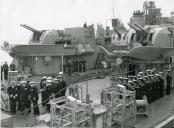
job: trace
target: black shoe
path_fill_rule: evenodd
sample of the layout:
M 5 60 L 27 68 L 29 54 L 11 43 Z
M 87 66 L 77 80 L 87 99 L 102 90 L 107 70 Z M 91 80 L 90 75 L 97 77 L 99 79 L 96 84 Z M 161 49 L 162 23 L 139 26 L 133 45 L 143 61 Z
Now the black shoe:
M 21 113 L 19 114 L 22 115 L 25 113 L 23 112 Z
M 15 115 L 16 113 L 17 112 L 13 112 L 12 115 Z

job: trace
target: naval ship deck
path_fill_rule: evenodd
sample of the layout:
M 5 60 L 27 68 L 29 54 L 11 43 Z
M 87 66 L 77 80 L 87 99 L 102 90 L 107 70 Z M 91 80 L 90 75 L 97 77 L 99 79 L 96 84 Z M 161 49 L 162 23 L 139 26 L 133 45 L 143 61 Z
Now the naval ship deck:
M 170 96 L 166 96 L 154 102 L 149 105 L 149 117 L 142 115 L 137 116 L 137 120 L 136 123 L 135 128 L 150 128 L 158 124 L 172 115 L 174 115 L 174 90 L 172 90 Z M 106 79 L 96 79 L 90 80 L 88 81 L 89 87 L 89 92 L 91 100 L 95 102 L 99 102 L 100 100 L 100 95 L 102 88 L 109 84 L 109 77 L 104 78 Z M 20 127 L 33 126 L 30 124 L 34 124 L 36 119 L 35 118 L 32 114 L 28 114 L 26 113 L 21 115 L 14 117 L 13 120 L 13 126 L 16 127 Z M 85 90 L 85 82 L 80 82 L 79 85 L 84 86 L 84 92 Z M 37 82 L 39 82 L 40 78 L 34 78 L 33 80 Z M 40 105 L 40 108 L 41 114 L 44 113 L 43 109 Z M 39 102 L 41 102 L 40 100 Z

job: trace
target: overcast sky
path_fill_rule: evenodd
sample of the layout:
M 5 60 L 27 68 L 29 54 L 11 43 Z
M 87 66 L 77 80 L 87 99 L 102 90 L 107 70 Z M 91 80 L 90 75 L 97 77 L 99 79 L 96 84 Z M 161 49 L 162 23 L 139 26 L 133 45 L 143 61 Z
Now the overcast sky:
M 89 24 L 94 23 L 94 24 L 101 23 L 105 26 L 106 24 L 106 19 L 109 19 L 113 17 L 112 8 L 115 7 L 115 18 L 120 18 L 125 24 L 129 22 L 129 20 L 132 15 L 133 11 L 138 9 L 142 10 L 143 6 L 144 0 L 0 0 L 0 40 L 1 44 L 4 40 L 11 42 L 9 43 L 14 43 L 27 44 L 29 39 L 31 35 L 31 32 L 21 27 L 20 24 L 26 24 L 34 28 L 39 30 L 46 29 L 63 29 L 67 27 L 73 27 L 82 26 L 85 21 Z M 174 10 L 174 0 L 154 0 L 156 4 L 156 7 L 162 8 L 163 16 L 170 16 L 171 11 Z

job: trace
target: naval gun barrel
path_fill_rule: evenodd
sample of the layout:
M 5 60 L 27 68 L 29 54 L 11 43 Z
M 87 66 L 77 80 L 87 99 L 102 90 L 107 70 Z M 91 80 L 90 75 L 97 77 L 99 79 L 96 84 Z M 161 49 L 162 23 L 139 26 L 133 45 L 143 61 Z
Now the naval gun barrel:
M 117 29 L 114 29 L 114 32 L 116 32 L 118 36 L 118 38 L 121 38 L 121 34 L 120 33 Z
M 136 31 L 140 31 L 138 29 L 129 23 L 127 24 Z
M 39 31 L 29 26 L 24 24 L 21 24 L 19 25 L 33 32 L 34 33 L 41 33 Z
M 139 28 L 146 36 L 148 33 L 147 31 L 143 29 L 143 27 L 136 23 L 135 22 L 135 26 Z

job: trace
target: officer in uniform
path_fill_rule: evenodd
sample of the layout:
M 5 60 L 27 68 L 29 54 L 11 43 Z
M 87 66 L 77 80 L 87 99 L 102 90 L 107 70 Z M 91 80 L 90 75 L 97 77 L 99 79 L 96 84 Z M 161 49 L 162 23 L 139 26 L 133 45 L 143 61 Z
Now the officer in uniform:
M 164 96 L 164 79 L 163 74 L 164 76 L 163 72 L 159 72 L 160 82 L 161 87 L 160 85 L 161 89 L 160 87 L 160 98 L 163 98 Z
M 135 90 L 136 90 L 136 99 L 141 99 L 141 91 L 140 86 L 138 80 L 134 79 L 133 81 Z
M 27 83 L 27 81 L 22 81 L 21 84 L 22 82 L 21 92 L 21 96 L 20 96 L 22 107 L 21 105 L 21 109 L 23 112 L 26 108 L 29 109 L 28 112 L 29 114 L 31 111 L 31 106 L 30 99 L 31 101 L 30 91 L 30 87 Z
M 135 76 L 133 76 L 133 80 L 132 81 L 134 85 L 134 87 L 136 91 L 136 99 L 141 99 L 141 89 L 140 85 L 138 81 L 138 78 Z
M 33 104 L 34 110 L 34 115 L 39 115 L 40 114 L 39 109 L 38 102 L 39 96 L 38 95 L 38 91 L 37 87 L 36 87 L 34 82 L 30 82 L 29 85 L 30 83 L 31 91 L 30 89 L 31 100 Z
M 59 98 L 61 95 L 61 91 L 60 93 L 61 88 L 60 87 L 60 83 L 58 79 L 56 79 L 58 78 L 54 79 L 54 84 L 53 82 L 54 88 L 55 98 Z
M 82 61 L 82 66 L 83 64 L 82 68 L 83 66 L 83 72 L 86 72 L 86 60 L 84 58 Z
M 150 75 L 150 69 L 147 69 L 146 72 L 146 76 L 149 75 Z
M 156 81 L 154 77 L 154 75 L 149 75 L 149 78 L 151 82 L 152 90 L 152 95 L 151 93 L 152 98 L 152 102 L 154 102 L 156 99 Z
M 156 69 L 152 69 L 151 72 L 152 76 L 153 74 L 153 78 L 155 85 L 154 84 L 155 88 L 155 93 L 154 91 L 155 96 L 155 100 L 158 100 L 159 98 L 159 90 L 160 86 L 159 85 L 159 81 L 158 77 L 156 73 Z
M 3 76 L 4 74 L 3 70 L 3 66 L 1 64 L 1 82 L 3 80 Z
M 45 105 L 45 102 L 43 101 L 47 100 L 45 98 L 45 94 L 46 80 L 46 76 L 42 77 L 42 78 L 40 82 L 40 86 L 41 90 L 39 91 L 41 91 L 42 103 L 42 107 L 46 106 Z
M 153 95 L 152 88 L 153 84 L 152 80 L 149 75 L 151 74 L 151 73 L 150 69 L 147 69 L 146 72 L 145 80 L 147 84 L 148 87 L 147 92 L 147 97 L 148 103 L 152 103 L 153 99 L 152 98 L 152 93 Z
M 58 78 L 58 79 L 60 83 L 60 90 L 62 90 L 60 94 L 61 94 L 61 98 L 63 95 L 64 97 L 66 92 L 67 86 L 64 80 L 63 79 L 63 72 L 60 72 Z
M 15 71 L 16 69 L 16 67 L 14 63 L 11 63 L 10 65 L 10 69 L 11 71 Z
M 67 86 L 64 80 L 63 81 L 63 77 L 59 77 L 60 87 L 61 91 L 62 89 L 61 94 L 61 98 L 63 95 L 64 97 L 66 92 Z
M 167 81 L 166 94 L 166 95 L 170 95 L 170 91 L 172 79 L 170 75 L 170 70 L 167 70 L 166 81 Z
M 76 64 L 75 68 L 75 72 L 79 72 L 79 62 L 77 61 L 75 61 L 75 66 Z
M 130 91 L 136 91 L 134 87 L 134 85 L 133 81 L 129 80 L 128 81 L 128 86 Z
M 8 69 L 9 71 L 8 67 L 9 69 L 7 62 L 5 62 L 4 66 L 3 64 L 4 77 L 5 80 L 8 80 Z
M 138 79 L 138 80 L 140 88 L 140 99 L 142 99 L 145 94 L 145 85 L 143 81 L 143 78 L 141 77 L 139 78 Z
M 10 84 L 10 87 L 8 87 L 8 91 L 7 89 L 10 101 L 10 109 L 12 113 L 12 114 L 16 114 L 16 103 L 18 95 L 17 94 L 17 86 L 16 88 L 17 83 L 14 81 L 13 80 Z
M 21 101 L 21 97 L 20 99 L 21 94 L 22 84 L 23 83 L 19 82 L 17 84 L 17 96 L 18 94 L 17 98 L 18 110 L 21 111 L 21 105 L 22 107 Z
M 118 77 L 118 83 L 122 85 L 123 85 L 123 79 L 125 78 L 121 77 Z
M 43 89 L 46 83 L 43 84 L 43 80 L 45 82 L 47 77 L 46 76 L 42 77 L 42 78 L 40 82 L 40 88 Z
M 126 89 L 131 91 L 131 89 L 128 84 L 129 79 L 128 78 L 124 78 L 123 80 L 123 84 L 126 88 Z
M 157 83 L 157 99 L 161 98 L 160 95 L 162 86 L 161 88 L 161 82 L 160 75 L 156 73 L 155 75 Z
M 146 92 L 147 99 L 149 104 L 152 103 L 152 93 L 153 95 L 152 88 L 152 82 L 148 75 L 144 77 L 147 87 L 147 94 Z
M 47 110 L 48 110 L 49 113 L 50 111 L 50 104 L 48 103 L 52 97 L 53 90 L 52 89 L 53 84 L 52 83 L 52 79 L 48 78 L 47 77 L 45 91 L 44 96 L 45 94 L 45 98 L 46 102 L 45 100 Z
M 82 70 L 82 61 L 80 59 L 79 64 L 79 72 L 82 72 L 83 68 Z

